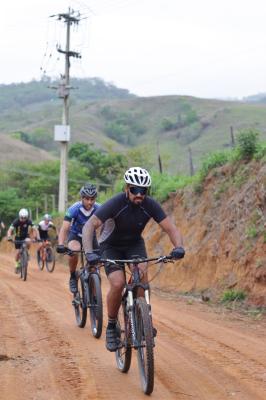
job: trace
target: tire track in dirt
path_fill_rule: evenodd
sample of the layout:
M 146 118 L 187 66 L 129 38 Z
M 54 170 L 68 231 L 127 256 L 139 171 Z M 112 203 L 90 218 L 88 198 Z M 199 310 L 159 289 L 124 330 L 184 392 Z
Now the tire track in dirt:
M 233 332 L 223 327 L 215 326 L 207 321 L 204 328 L 203 322 L 193 317 L 185 316 L 181 313 L 176 314 L 177 318 L 173 320 L 169 317 L 174 314 L 170 311 L 168 320 L 163 314 L 156 322 L 161 333 L 168 340 L 162 340 L 160 347 L 165 347 L 164 352 L 166 354 L 170 351 L 175 354 L 177 359 L 183 359 L 182 364 L 185 365 L 187 360 L 191 361 L 192 368 L 191 374 L 195 365 L 199 367 L 196 375 L 195 380 L 206 370 L 207 377 L 210 364 L 209 376 L 213 375 L 223 381 L 222 390 L 224 396 L 228 393 L 235 393 L 234 396 L 239 396 L 239 399 L 249 399 L 253 398 L 264 399 L 266 391 L 266 357 L 265 353 L 266 349 L 265 342 L 244 335 L 240 332 Z M 159 368 L 158 374 L 164 381 L 171 380 L 163 370 Z M 169 365 L 169 371 L 177 368 Z M 160 361 L 163 356 L 163 351 L 161 353 Z M 215 386 L 219 386 L 218 381 Z
M 24 297 L 23 294 L 9 286 L 9 297 L 17 301 L 12 301 L 12 311 L 9 303 L 10 314 L 17 322 L 17 329 L 19 333 L 18 340 L 24 353 L 31 354 L 24 359 L 27 366 L 23 369 L 28 373 L 38 365 L 40 370 L 40 365 L 48 361 L 53 367 L 53 378 L 57 388 L 59 382 L 64 383 L 61 387 L 63 388 L 63 394 L 68 398 L 71 392 L 70 398 L 78 398 L 80 394 L 79 387 L 80 380 L 79 368 L 68 349 L 71 345 L 62 337 L 62 333 L 58 331 L 56 327 L 50 321 L 45 311 L 29 299 Z M 1 295 L 0 300 L 3 300 Z M 5 303 L 6 307 L 9 304 Z

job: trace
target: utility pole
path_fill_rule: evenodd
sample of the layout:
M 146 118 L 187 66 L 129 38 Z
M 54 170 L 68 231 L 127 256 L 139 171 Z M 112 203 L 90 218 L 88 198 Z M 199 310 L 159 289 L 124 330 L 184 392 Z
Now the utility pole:
M 58 96 L 63 99 L 62 127 L 59 125 L 55 126 L 55 140 L 60 141 L 60 172 L 59 189 L 58 212 L 64 212 L 67 206 L 68 200 L 68 142 L 70 139 L 69 112 L 69 96 L 71 87 L 70 84 L 70 57 L 82 58 L 80 54 L 70 50 L 70 29 L 72 24 L 78 24 L 80 20 L 78 12 L 76 17 L 75 12 L 69 8 L 68 13 L 64 13 L 52 16 L 52 17 L 57 16 L 58 20 L 62 20 L 63 19 L 66 24 L 66 45 L 65 50 L 62 50 L 60 46 L 57 46 L 57 51 L 65 55 L 65 70 L 64 75 L 61 76 L 61 81 L 58 87 L 52 87 L 58 90 Z

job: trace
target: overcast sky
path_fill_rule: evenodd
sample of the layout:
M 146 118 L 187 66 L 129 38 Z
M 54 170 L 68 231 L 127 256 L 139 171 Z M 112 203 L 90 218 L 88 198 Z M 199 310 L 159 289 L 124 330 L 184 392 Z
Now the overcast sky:
M 82 60 L 71 59 L 70 75 L 81 77 L 99 77 L 120 87 L 126 88 L 137 95 L 146 96 L 180 94 L 208 98 L 237 98 L 266 91 L 266 0 L 86 0 L 4 0 L 1 4 L 0 45 L 1 56 L 0 73 L 0 83 L 23 82 L 41 78 L 43 72 L 50 76 L 55 77 L 64 72 L 64 59 L 56 50 L 57 44 L 64 48 L 66 31 L 64 22 L 48 16 L 66 12 L 69 6 L 82 14 L 79 26 L 71 28 L 71 50 L 81 52 Z

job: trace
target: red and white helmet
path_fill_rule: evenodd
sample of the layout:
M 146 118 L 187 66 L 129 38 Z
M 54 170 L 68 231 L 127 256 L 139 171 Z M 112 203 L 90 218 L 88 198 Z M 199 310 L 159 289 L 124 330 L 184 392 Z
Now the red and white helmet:
M 127 184 L 129 184 L 141 187 L 150 187 L 151 185 L 151 178 L 148 172 L 144 168 L 136 167 L 131 167 L 126 171 L 124 175 L 124 179 Z

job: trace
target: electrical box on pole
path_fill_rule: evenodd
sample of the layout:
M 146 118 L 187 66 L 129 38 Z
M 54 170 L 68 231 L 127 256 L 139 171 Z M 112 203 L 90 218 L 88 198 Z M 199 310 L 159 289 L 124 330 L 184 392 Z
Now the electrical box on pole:
M 68 125 L 55 125 L 54 128 L 54 139 L 55 141 L 64 142 L 69 142 L 70 140 L 70 126 Z

